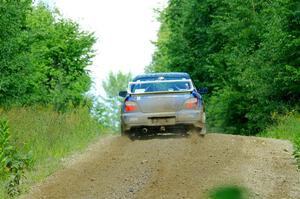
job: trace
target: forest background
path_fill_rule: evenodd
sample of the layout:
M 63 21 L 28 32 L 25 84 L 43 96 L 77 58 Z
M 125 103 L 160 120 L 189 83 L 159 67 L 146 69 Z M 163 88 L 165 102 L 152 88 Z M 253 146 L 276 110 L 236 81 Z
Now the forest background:
M 81 30 L 77 23 L 61 16 L 58 10 L 52 9 L 43 4 L 34 5 L 31 0 L 0 0 L 0 165 L 0 198 L 17 195 L 35 183 L 43 179 L 55 171 L 60 165 L 62 159 L 76 151 L 84 149 L 89 143 L 107 132 L 118 132 L 119 105 L 121 100 L 117 95 L 119 90 L 125 90 L 128 81 L 132 78 L 131 74 L 111 73 L 103 83 L 106 94 L 100 101 L 88 94 L 92 82 L 86 67 L 91 64 L 95 53 L 93 46 L 96 41 L 95 34 Z M 146 69 L 146 72 L 188 72 L 192 77 L 197 87 L 208 87 L 210 91 L 205 98 L 207 106 L 207 118 L 210 131 L 236 134 L 264 136 L 289 139 L 295 143 L 296 150 L 295 155 L 299 157 L 300 141 L 300 36 L 300 3 L 295 0 L 276 0 L 272 1 L 254 0 L 237 1 L 233 0 L 224 1 L 218 0 L 170 0 L 168 6 L 163 10 L 156 11 L 161 25 L 152 62 Z

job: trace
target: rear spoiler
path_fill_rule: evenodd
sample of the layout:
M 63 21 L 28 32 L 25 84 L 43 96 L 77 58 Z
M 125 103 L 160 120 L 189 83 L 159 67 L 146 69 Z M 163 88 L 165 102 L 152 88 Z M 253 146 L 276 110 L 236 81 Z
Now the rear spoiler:
M 194 90 L 194 86 L 191 80 L 189 79 L 185 80 L 163 80 L 145 81 L 141 81 L 129 82 L 128 86 L 127 93 L 131 95 L 137 95 L 154 94 L 171 93 L 183 93 L 192 92 Z M 131 90 L 131 85 L 136 84 L 140 84 L 157 83 L 167 83 L 169 82 L 186 82 L 190 83 L 191 87 L 191 88 L 187 90 L 173 91 L 162 91 L 150 92 L 132 93 Z

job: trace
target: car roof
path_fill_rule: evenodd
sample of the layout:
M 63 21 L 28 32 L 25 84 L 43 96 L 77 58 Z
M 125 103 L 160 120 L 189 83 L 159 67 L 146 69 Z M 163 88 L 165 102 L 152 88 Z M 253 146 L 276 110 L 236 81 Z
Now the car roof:
M 191 79 L 189 74 L 184 72 L 169 72 L 165 73 L 149 73 L 136 76 L 133 80 L 134 81 L 139 81 L 137 80 L 144 81 L 150 80 L 154 80 L 164 77 L 162 78 L 171 79 Z

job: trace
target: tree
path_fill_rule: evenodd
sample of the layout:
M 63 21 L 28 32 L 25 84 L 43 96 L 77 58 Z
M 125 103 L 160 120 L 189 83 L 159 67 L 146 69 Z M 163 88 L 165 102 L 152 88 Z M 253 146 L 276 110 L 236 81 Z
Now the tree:
M 299 56 L 299 9 L 300 3 L 294 0 L 276 0 L 269 2 L 261 0 L 249 0 L 243 1 L 230 0 L 226 1 L 216 0 L 170 0 L 167 8 L 162 11 L 159 19 L 162 23 L 156 44 L 156 49 L 152 63 L 146 71 L 184 71 L 190 73 L 197 86 L 208 86 L 211 92 L 208 102 L 208 121 L 211 125 L 231 132 L 251 134 L 255 134 L 263 129 L 272 122 L 272 112 L 283 113 L 298 106 L 300 97 L 299 76 L 300 63 Z
M 23 102 L 27 95 L 27 93 L 31 92 L 32 83 L 30 80 L 33 76 L 33 72 L 34 70 L 28 58 L 28 52 L 30 48 L 27 46 L 25 41 L 26 39 L 24 29 L 26 29 L 26 17 L 27 13 L 31 11 L 31 0 L 14 1 L 8 0 L 0 0 L 0 104 L 8 104 L 12 102 Z
M 132 77 L 131 73 L 123 74 L 123 73 L 119 71 L 119 72 L 115 74 L 112 72 L 109 73 L 107 79 L 104 81 L 102 83 L 106 95 L 105 97 L 101 97 L 101 101 L 98 101 L 95 110 L 96 117 L 98 118 L 99 122 L 103 124 L 103 125 L 112 129 L 116 131 L 119 130 L 120 126 L 120 106 L 122 102 L 124 99 L 118 96 L 119 92 L 123 90 L 127 90 L 128 84 L 128 83 L 132 78 Z
M 96 39 L 92 33 L 81 31 L 78 24 L 60 16 L 57 10 L 52 10 L 44 4 L 33 6 L 31 0 L 10 1 L 2 0 L 0 6 L 0 71 L 0 105 L 4 106 L 19 105 L 44 104 L 54 104 L 58 110 L 63 108 L 69 103 L 75 106 L 83 102 L 85 98 L 85 93 L 89 90 L 91 82 L 88 72 L 85 68 L 92 63 L 92 58 L 94 55 L 93 45 Z
M 81 31 L 78 24 L 70 20 L 61 18 L 61 17 L 57 11 L 50 11 L 45 5 L 41 4 L 34 8 L 28 18 L 28 31 L 31 39 L 30 40 L 31 49 L 30 56 L 32 59 L 32 63 L 36 70 L 37 80 L 36 78 L 37 87 L 34 98 L 38 102 L 55 104 L 59 108 L 70 102 L 74 105 L 80 104 L 84 98 L 84 93 L 89 90 L 91 82 L 88 72 L 85 68 L 93 62 L 91 60 L 94 55 L 93 44 L 97 41 L 92 33 Z

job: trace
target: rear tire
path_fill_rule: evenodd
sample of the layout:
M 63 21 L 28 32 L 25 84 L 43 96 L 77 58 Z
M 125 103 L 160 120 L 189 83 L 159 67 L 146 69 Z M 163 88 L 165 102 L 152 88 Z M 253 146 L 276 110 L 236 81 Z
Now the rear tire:
M 200 134 L 199 132 L 200 136 L 204 137 L 206 133 L 206 115 L 204 111 L 202 114 L 202 121 L 203 127 L 201 129 Z
M 128 137 L 130 135 L 130 131 L 126 131 L 123 126 L 122 124 L 121 127 L 121 136 L 127 136 Z
M 136 136 L 133 130 L 124 130 L 124 128 L 122 124 L 121 127 L 121 135 L 122 137 L 126 137 L 130 139 L 132 141 L 134 141 L 136 138 Z
M 201 130 L 200 130 L 199 134 L 202 138 L 203 137 L 206 135 L 206 129 L 205 124 Z

